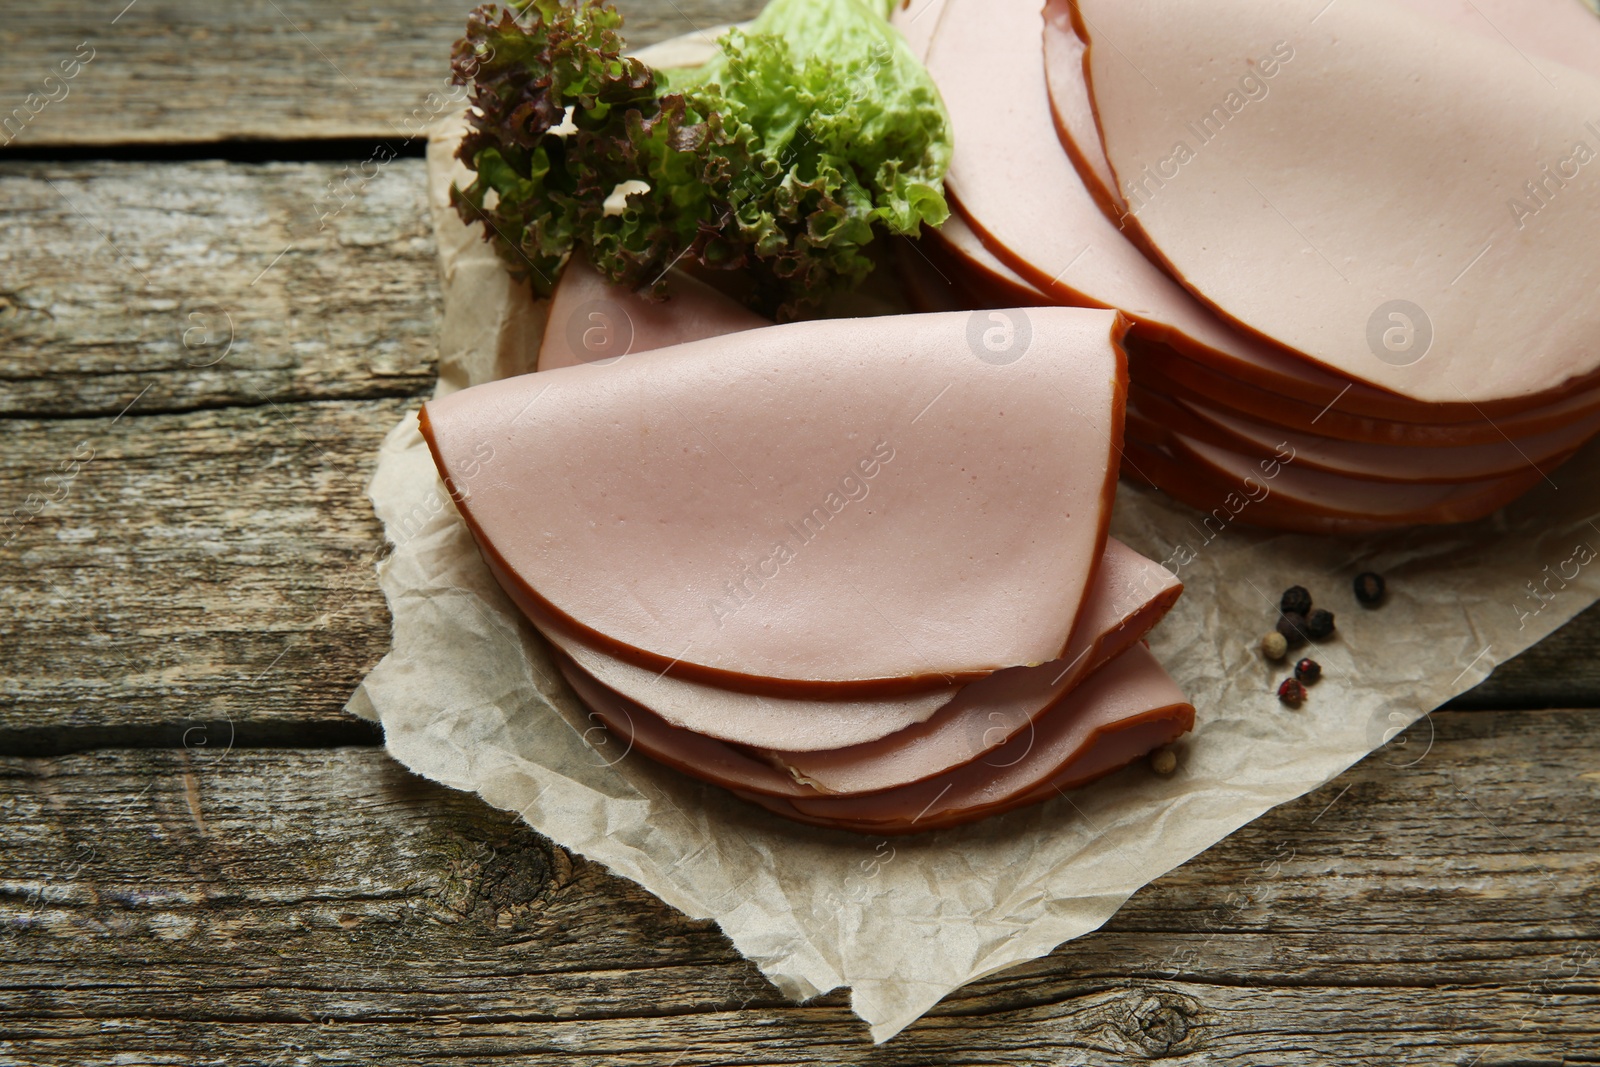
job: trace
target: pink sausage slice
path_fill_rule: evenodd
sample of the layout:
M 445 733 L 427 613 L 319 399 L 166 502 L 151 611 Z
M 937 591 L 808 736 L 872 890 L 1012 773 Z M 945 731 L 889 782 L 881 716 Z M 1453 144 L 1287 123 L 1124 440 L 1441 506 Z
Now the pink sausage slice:
M 1120 721 L 1100 730 L 1079 756 L 1064 766 L 1057 775 L 1030 790 L 1001 802 L 973 809 L 947 811 L 895 823 L 825 817 L 802 813 L 788 798 L 735 789 L 733 793 L 777 815 L 809 825 L 863 834 L 901 836 L 960 826 L 1064 796 L 1068 790 L 1081 788 L 1124 768 L 1157 749 L 1178 739 L 1186 731 L 1180 728 L 1185 707 L 1154 708 L 1143 715 Z
M 1519 471 L 1494 478 L 1460 483 L 1393 483 L 1357 480 L 1290 461 L 1285 463 L 1269 487 L 1284 503 L 1297 505 L 1310 512 L 1323 512 L 1396 522 L 1451 522 L 1478 518 L 1512 501 L 1544 478 L 1544 470 L 1527 463 Z M 1179 458 L 1218 474 L 1226 482 L 1239 485 L 1246 477 L 1261 479 L 1260 463 L 1271 459 L 1270 454 L 1245 454 L 1177 434 L 1169 434 L 1169 448 Z
M 938 230 L 929 230 L 920 243 L 935 261 L 948 267 L 973 301 L 980 304 L 999 307 L 1045 305 L 1058 302 L 1018 274 L 988 250 L 958 211 L 954 211 Z
M 1469 410 L 1460 421 L 1407 421 L 1350 410 L 1340 390 L 1329 390 L 1318 400 L 1306 401 L 1280 395 L 1219 373 L 1160 346 L 1130 345 L 1130 355 L 1137 380 L 1170 396 L 1182 399 L 1193 398 L 1273 425 L 1353 441 L 1434 447 L 1486 444 L 1553 431 L 1590 419 L 1600 411 L 1600 389 L 1577 393 L 1544 406 L 1515 413 L 1494 415 Z
M 1109 218 L 1120 224 L 1128 213 L 1127 200 L 1113 187 L 1083 68 L 1084 44 L 1074 29 L 1069 0 L 1050 0 L 1045 9 L 1044 52 L 1049 94 L 1059 139 L 1082 179 Z M 1443 422 L 1502 415 L 1546 403 L 1549 398 L 1525 397 L 1478 403 L 1478 408 L 1458 397 L 1443 403 L 1421 405 L 1409 398 L 1364 384 L 1330 379 L 1305 360 L 1299 368 L 1259 357 L 1261 352 L 1246 347 L 1237 354 L 1247 357 L 1231 364 L 1221 363 L 1203 352 L 1192 353 L 1246 382 L 1319 406 L 1338 393 L 1345 412 L 1417 422 Z M 1600 67 L 1600 47 L 1594 47 L 1600 24 L 1567 0 L 1539 0 L 1523 6 L 1520 0 L 1495 0 L 1495 4 L 1473 4 L 1463 0 L 1404 0 L 1405 4 L 1486 37 L 1496 37 L 1503 28 L 1514 43 L 1536 55 L 1559 55 L 1569 60 L 1585 49 L 1562 41 L 1562 37 L 1589 41 L 1585 69 Z M 1138 245 L 1145 237 L 1136 224 L 1122 229 Z M 1133 179 L 1149 188 L 1157 180 L 1142 172 Z
M 971 821 L 1045 799 L 1057 789 L 1081 785 L 1120 768 L 1191 730 L 1195 711 L 1146 647 L 1137 644 L 1097 672 L 1039 722 L 1032 744 L 1021 758 L 1000 767 L 1001 759 L 981 760 L 917 784 L 874 794 L 811 798 L 775 797 L 746 793 L 747 798 L 789 818 L 861 832 L 891 834 L 919 832 Z
M 1062 702 L 1084 679 L 1142 639 L 1178 599 L 1183 586 L 1172 572 L 1114 540 L 1108 540 L 1106 553 L 1067 654 L 1053 664 L 1008 669 L 965 687 L 930 719 L 872 743 L 815 752 L 770 752 L 770 758 L 822 793 L 857 793 L 884 790 L 926 779 L 982 757 L 1003 767 L 1031 744 L 1036 723 Z
M 655 302 L 621 286 L 611 284 L 585 261 L 576 258 L 568 264 L 554 290 L 536 368 L 541 372 L 582 363 L 608 364 L 634 353 L 772 324 L 710 286 L 682 272 L 673 272 L 669 280 L 669 297 Z
M 558 664 L 582 702 L 613 737 L 602 750 L 621 760 L 635 751 L 697 778 L 740 792 L 792 799 L 798 812 L 874 822 L 918 821 L 915 812 L 937 817 L 979 808 L 986 812 L 1005 802 L 1031 797 L 1048 783 L 1082 779 L 1086 767 L 1116 768 L 1192 728 L 1193 711 L 1145 646 L 1136 643 L 1089 675 L 1073 694 L 1049 707 L 1030 727 L 1027 745 L 1015 756 L 1003 750 L 945 771 L 913 785 L 867 793 L 824 796 L 756 753 L 670 726 L 648 709 L 604 687 L 564 657 Z M 1130 746 L 1142 733 L 1121 734 L 1120 729 L 1138 723 L 1159 726 L 1159 737 Z M 1122 742 L 1108 747 L 1101 743 L 1110 731 Z
M 1415 12 L 1492 39 L 1503 40 L 1528 55 L 1549 58 L 1600 79 L 1600 23 L 1569 0 L 1397 0 Z M 1051 102 L 1059 136 L 1088 188 L 1112 220 L 1119 220 L 1129 209 L 1106 159 L 1084 67 L 1087 48 L 1072 23 L 1070 0 L 1048 0 L 1045 6 L 1044 56 Z
M 1020 732 L 1098 666 L 1144 636 L 1164 616 L 1181 593 L 1182 585 L 1169 571 L 1110 538 L 1065 657 L 1047 664 L 1004 670 L 967 686 L 874 701 L 789 700 L 742 693 L 653 674 L 597 651 L 554 629 L 544 632 L 578 670 L 617 697 L 642 706 L 679 732 L 769 751 L 769 762 L 786 766 L 824 792 L 853 792 L 904 784 L 974 759 Z M 689 753 L 667 760 L 677 766 L 693 766 L 693 755 Z
M 1600 429 L 1600 415 L 1572 426 L 1512 441 L 1451 447 L 1415 448 L 1335 440 L 1272 427 L 1192 400 L 1184 400 L 1181 406 L 1232 440 L 1209 438 L 1215 443 L 1241 450 L 1269 454 L 1280 444 L 1287 443 L 1307 466 L 1359 479 L 1400 482 L 1468 482 L 1521 472 L 1530 466 L 1566 456 Z
M 1591 298 L 1600 275 L 1600 181 L 1584 178 L 1576 158 L 1600 151 L 1600 79 L 1534 60 L 1496 35 L 1444 22 L 1382 0 L 1228 0 L 1177 6 L 1152 0 L 1079 0 L 1077 27 L 1087 40 L 1089 82 L 1105 151 L 1136 224 L 1173 274 L 1225 318 L 1300 353 L 1335 373 L 1427 404 L 1544 405 L 1600 379 L 1600 305 Z
M 673 728 L 720 741 L 762 748 L 809 750 L 864 744 L 926 720 L 951 701 L 962 687 L 955 685 L 892 697 L 845 699 L 790 697 L 740 692 L 651 670 L 611 655 L 552 626 L 541 631 L 579 669 L 617 695 L 647 707 Z
M 1486 516 L 1532 488 L 1544 475 L 1534 469 L 1488 481 L 1441 486 L 1360 481 L 1277 461 L 1273 457 L 1241 455 L 1185 439 L 1145 417 L 1136 405 L 1130 405 L 1123 459 L 1124 475 L 1159 487 L 1174 498 L 1205 513 L 1204 525 L 1218 531 L 1235 522 L 1312 533 L 1357 534 L 1419 524 L 1468 522 Z
M 918 59 L 925 62 L 928 48 L 936 32 L 946 0 L 895 0 L 895 16 L 894 25 Z
M 1417 13 L 1478 34 L 1488 40 L 1509 45 L 1540 61 L 1540 68 L 1556 79 L 1561 71 L 1548 60 L 1600 79 L 1600 21 L 1579 4 L 1560 0 L 1396 0 Z
M 1044 20 L 1036 3 L 994 3 L 990 0 L 947 0 L 926 61 L 951 114 L 955 148 L 947 183 L 956 207 L 985 246 L 1026 281 L 1062 304 L 1120 308 L 1135 320 L 1138 336 L 1179 346 L 1223 365 L 1280 377 L 1300 378 L 1322 372 L 1299 369 L 1290 354 L 1230 329 L 1148 259 L 1102 213 L 1058 142 L 1041 57 Z M 1346 383 L 1322 373 L 1335 392 Z
M 1061 656 L 1104 545 L 1126 386 L 1120 315 L 1083 309 L 1037 308 L 1024 311 L 816 321 L 763 328 L 640 354 L 612 366 L 581 365 L 493 382 L 426 403 L 420 421 L 437 465 L 497 577 L 522 607 L 637 665 L 741 691 L 854 698 L 934 689 Z M 487 445 L 497 458 L 471 480 L 463 476 Z
M 1127 206 L 1116 186 L 1116 180 L 1105 157 L 1083 66 L 1087 47 L 1072 26 L 1068 0 L 1049 0 L 1044 9 L 1044 58 L 1050 104 L 1059 139 L 1085 185 L 1106 216 L 1116 223 L 1126 212 Z
M 627 757 L 635 751 L 698 779 L 731 788 L 781 796 L 806 796 L 815 792 L 786 773 L 743 748 L 673 726 L 642 705 L 605 687 L 571 660 L 561 655 L 557 661 L 559 669 L 590 714 L 612 735 L 604 745 L 594 745 L 611 763 Z

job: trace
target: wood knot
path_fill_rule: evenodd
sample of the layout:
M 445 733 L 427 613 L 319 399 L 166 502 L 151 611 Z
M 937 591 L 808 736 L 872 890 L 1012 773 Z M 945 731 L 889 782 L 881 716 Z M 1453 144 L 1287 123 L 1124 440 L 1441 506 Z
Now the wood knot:
M 562 863 L 556 852 L 530 835 L 526 838 L 476 843 L 451 862 L 451 876 L 440 901 L 448 910 L 463 919 L 475 919 L 497 930 L 514 930 L 526 924 L 562 879 Z
M 1130 994 L 1121 1027 L 1125 1037 L 1136 1047 L 1152 1058 L 1163 1058 L 1191 1053 L 1200 1048 L 1203 1006 L 1190 997 L 1164 990 L 1141 990 Z

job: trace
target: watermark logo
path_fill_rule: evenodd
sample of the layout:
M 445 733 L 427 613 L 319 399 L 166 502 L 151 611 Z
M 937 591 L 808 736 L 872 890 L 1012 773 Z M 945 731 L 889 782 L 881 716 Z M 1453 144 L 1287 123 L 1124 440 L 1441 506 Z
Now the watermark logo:
M 188 324 L 181 334 L 181 341 L 187 353 L 185 363 L 192 368 L 201 369 L 217 365 L 230 354 L 235 338 L 235 330 L 231 315 L 226 309 L 207 305 L 190 312 L 187 317 Z
M 618 707 L 617 711 L 626 721 L 626 727 L 621 727 L 602 718 L 592 711 L 587 717 L 595 724 L 584 731 L 581 736 L 591 747 L 593 755 L 601 767 L 614 767 L 630 754 L 634 745 L 634 726 L 632 718 L 625 708 Z
M 1548 565 L 1543 568 L 1538 582 L 1530 581 L 1525 583 L 1524 604 L 1514 605 L 1519 623 L 1519 630 L 1525 629 L 1528 621 L 1536 617 L 1580 576 L 1582 570 L 1597 558 L 1597 551 L 1588 541 L 1577 544 L 1567 559 L 1556 565 Z
M 1377 358 L 1392 366 L 1403 367 L 1415 364 L 1428 354 L 1434 339 L 1433 325 L 1426 311 L 1415 303 L 1405 300 L 1392 300 L 1376 308 L 1367 323 L 1367 338 L 1370 349 Z
M 1036 737 L 1035 725 L 1032 717 L 1013 709 L 1006 711 L 994 710 L 981 717 L 972 717 L 968 723 L 968 738 L 969 752 L 986 766 L 1000 771 L 1018 765 L 1032 752 Z
M 72 57 L 62 59 L 8 112 L 0 112 L 0 145 L 10 146 L 36 118 L 51 104 L 63 101 L 70 95 L 72 82 L 95 57 L 97 51 L 86 39 L 76 47 Z
M 600 299 L 584 303 L 573 312 L 566 325 L 566 338 L 570 349 L 581 362 L 599 365 L 613 363 L 630 353 L 635 337 L 634 324 L 626 311 L 614 301 Z
M 1003 366 L 1018 362 L 1026 353 L 1032 341 L 1031 321 L 1025 311 L 1018 309 L 975 311 L 968 316 L 966 336 L 969 347 L 977 358 L 990 365 Z
M 1374 757 L 1390 766 L 1403 769 L 1415 766 L 1426 757 L 1434 741 L 1434 731 L 1431 714 L 1416 718 L 1407 710 L 1390 706 L 1381 706 L 1372 713 L 1367 726 L 1367 744 Z

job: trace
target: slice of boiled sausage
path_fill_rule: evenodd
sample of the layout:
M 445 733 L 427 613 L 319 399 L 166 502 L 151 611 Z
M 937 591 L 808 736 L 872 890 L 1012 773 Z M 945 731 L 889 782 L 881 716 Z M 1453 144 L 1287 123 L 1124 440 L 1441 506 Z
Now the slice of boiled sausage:
M 1600 411 L 1600 390 L 1578 393 L 1545 406 L 1516 413 L 1491 416 L 1471 414 L 1461 422 L 1413 422 L 1359 413 L 1345 408 L 1345 398 L 1335 389 L 1319 401 L 1300 401 L 1228 377 L 1160 346 L 1130 344 L 1129 349 L 1136 379 L 1170 396 L 1183 399 L 1192 397 L 1270 424 L 1345 440 L 1429 447 L 1487 444 L 1554 431 L 1591 419 Z
M 438 467 L 496 576 L 537 624 L 541 615 L 630 663 L 729 688 L 791 696 L 879 696 L 937 688 L 1061 656 L 1104 545 L 1126 386 L 1120 315 L 1080 309 L 1039 309 L 818 321 L 763 328 L 644 353 L 611 366 L 582 365 L 492 382 L 426 403 L 420 421 Z M 470 480 L 465 470 L 487 447 L 496 459 Z
M 1600 417 L 1547 433 L 1489 444 L 1430 448 L 1413 448 L 1337 440 L 1276 428 L 1190 400 L 1178 402 L 1201 422 L 1173 428 L 1189 434 L 1189 425 L 1202 431 L 1195 435 L 1237 450 L 1270 453 L 1286 442 L 1306 465 L 1360 479 L 1402 482 L 1448 482 L 1481 480 L 1514 473 L 1564 457 L 1600 430 Z M 1205 423 L 1220 431 L 1226 438 L 1205 437 L 1202 427 Z
M 1600 164 L 1600 80 L 1577 70 L 1536 63 L 1498 36 L 1442 21 L 1388 0 L 1229 0 L 1177 6 L 1152 0 L 1079 0 L 1077 27 L 1088 44 L 1088 79 L 1105 151 L 1133 220 L 1172 272 L 1223 316 L 1340 374 L 1427 404 L 1544 405 L 1600 379 L 1600 304 L 1591 298 L 1600 277 L 1600 182 L 1583 170 Z
M 997 769 L 1009 765 L 1034 744 L 1037 723 L 1100 667 L 1140 641 L 1176 602 L 1183 586 L 1170 571 L 1114 540 L 1108 540 L 1106 554 L 1068 651 L 1061 660 L 1036 667 L 1012 668 L 966 686 L 930 719 L 872 743 L 813 752 L 771 752 L 770 757 L 801 780 L 826 793 L 856 793 L 878 791 L 923 780 L 981 758 Z
M 1059 139 L 1089 191 L 1108 218 L 1118 223 L 1128 208 L 1116 186 L 1116 179 L 1105 157 L 1084 69 L 1086 46 L 1072 25 L 1068 0 L 1051 0 L 1044 8 L 1044 58 L 1049 98 Z
M 1036 3 L 947 0 L 926 61 L 950 112 L 955 147 L 946 183 L 956 208 L 990 252 L 1053 300 L 1069 304 L 1120 308 L 1136 321 L 1135 332 L 1146 340 L 1164 342 L 1228 368 L 1296 380 L 1319 372 L 1336 391 L 1346 383 L 1313 368 L 1299 368 L 1293 355 L 1229 328 L 1152 262 L 1102 213 L 1059 144 L 1051 112 L 1042 60 L 1027 63 L 1022 57 L 1041 57 L 1044 20 Z
M 918 832 L 971 821 L 1044 799 L 1055 791 L 1080 785 L 1118 769 L 1191 730 L 1195 711 L 1144 645 L 1136 645 L 1090 677 L 1039 723 L 1034 743 L 1022 757 L 1000 768 L 981 761 L 910 786 L 867 795 L 803 798 L 748 795 L 749 799 L 791 818 L 860 832 L 892 834 Z
M 788 697 L 736 691 L 638 666 L 553 627 L 541 632 L 581 670 L 620 696 L 647 707 L 667 723 L 683 731 L 733 744 L 804 751 L 863 744 L 895 733 L 929 718 L 950 702 L 963 687 L 956 685 L 890 697 L 843 699 Z
M 575 257 L 566 267 L 553 293 L 537 365 L 540 372 L 583 363 L 612 363 L 628 354 L 764 326 L 772 323 L 699 280 L 677 271 L 669 279 L 669 297 L 656 302 L 624 287 L 610 283 L 587 262 Z
M 619 695 L 643 705 L 674 727 L 726 742 L 776 751 L 793 765 L 815 769 L 824 789 L 846 791 L 823 765 L 861 776 L 872 773 L 880 739 L 910 738 L 909 728 L 926 722 L 928 729 L 915 732 L 916 748 L 929 750 L 959 740 L 963 751 L 976 739 L 999 745 L 1104 658 L 1144 635 L 1168 610 L 1181 591 L 1181 583 L 1164 568 L 1109 538 L 1064 657 L 1037 667 L 1011 668 L 974 683 L 894 697 L 851 700 L 785 698 L 733 691 L 645 669 L 615 657 L 553 626 L 543 634 L 590 677 Z M 909 763 L 895 760 L 896 767 L 927 766 L 920 756 Z M 929 774 L 960 762 L 955 756 Z M 805 756 L 830 749 L 810 763 Z
M 562 655 L 563 669 L 584 702 L 611 728 L 622 751 L 634 746 L 690 775 L 731 788 L 796 795 L 880 791 L 928 778 L 974 760 L 1016 740 L 1011 751 L 1031 745 L 1035 723 L 1095 670 L 1142 639 L 1178 598 L 1182 586 L 1168 570 L 1114 541 L 1110 542 L 1067 658 L 1048 664 L 1000 672 L 966 687 L 928 722 L 876 737 L 906 709 L 889 700 L 877 707 L 851 706 L 848 714 L 826 702 L 771 701 L 682 682 L 670 708 L 640 700 L 610 684 L 619 674 L 602 662 L 603 675 L 590 672 L 579 660 Z M 757 776 L 749 768 L 751 738 L 784 743 L 790 751 L 767 751 Z M 783 789 L 772 788 L 769 770 L 783 769 Z M 870 740 L 852 744 L 857 735 Z
M 592 717 L 601 723 L 610 735 L 603 745 L 594 745 L 613 764 L 636 751 L 698 779 L 727 787 L 780 796 L 809 796 L 815 792 L 780 769 L 737 746 L 670 725 L 646 707 L 607 688 L 564 655 L 557 660 L 558 667 Z

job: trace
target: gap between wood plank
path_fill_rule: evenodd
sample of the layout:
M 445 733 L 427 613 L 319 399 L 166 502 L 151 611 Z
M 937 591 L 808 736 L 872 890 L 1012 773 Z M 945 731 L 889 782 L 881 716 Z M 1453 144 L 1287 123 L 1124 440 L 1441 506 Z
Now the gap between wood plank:
M 182 143 L 121 143 L 17 145 L 0 148 L 0 164 L 12 162 L 172 162 L 212 160 L 241 163 L 356 162 L 370 159 L 380 147 L 397 158 L 423 159 L 427 141 L 422 138 L 378 138 L 336 137 L 332 138 L 259 139 L 236 139 Z
M 154 749 L 324 749 L 344 747 L 378 747 L 384 743 L 380 725 L 352 716 L 346 721 L 317 721 L 301 723 L 282 721 L 229 723 L 226 719 L 197 724 L 193 719 L 167 724 L 75 727 L 37 727 L 0 729 L 0 758 L 56 758 L 80 753 L 113 749 L 149 750 Z
M 307 405 L 399 399 L 425 400 L 432 395 L 434 383 L 430 381 L 417 386 L 398 379 L 392 388 L 362 389 L 330 395 L 316 395 L 308 393 L 300 395 L 284 394 L 274 397 L 261 396 L 255 399 L 202 400 L 191 404 L 170 404 L 158 407 L 143 405 L 124 409 L 114 420 L 124 417 L 131 419 L 188 414 L 197 412 L 243 410 L 290 405 Z M 59 412 L 33 412 L 25 411 L 0 411 L 0 423 L 11 421 L 54 423 L 103 420 L 111 416 L 109 412 L 94 410 Z M 142 372 L 141 377 L 181 373 L 181 367 Z M 0 379 L 0 381 L 35 381 L 48 379 Z
M 348 721 L 304 721 L 231 722 L 226 719 L 201 723 L 189 718 L 176 723 L 130 724 L 110 726 L 47 726 L 0 729 L 0 758 L 55 758 L 103 750 L 286 749 L 318 750 L 345 747 L 378 747 L 384 744 L 381 725 L 351 716 Z M 1462 713 L 1476 715 L 1523 711 L 1586 710 L 1581 708 L 1474 706 L 1460 698 L 1432 713 Z

